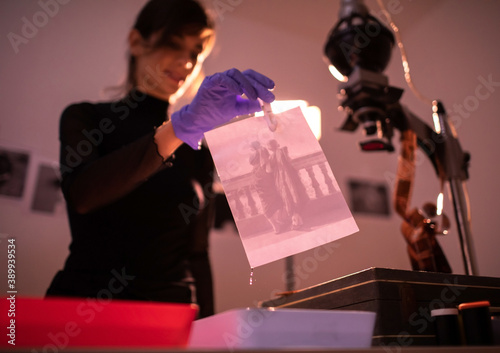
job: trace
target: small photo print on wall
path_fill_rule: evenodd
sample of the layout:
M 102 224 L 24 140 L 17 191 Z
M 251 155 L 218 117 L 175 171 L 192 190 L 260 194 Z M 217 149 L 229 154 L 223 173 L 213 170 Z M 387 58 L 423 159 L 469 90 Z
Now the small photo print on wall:
M 26 187 L 29 163 L 30 159 L 30 153 L 1 146 L 0 146 L 0 195 L 18 199 L 23 197 Z
M 376 182 L 365 180 L 358 180 L 352 179 L 348 181 L 349 188 L 351 209 L 353 213 L 363 213 L 376 216 L 390 216 L 390 206 L 388 192 L 386 185 L 382 182 Z
M 38 163 L 36 183 L 32 199 L 31 210 L 48 214 L 55 214 L 59 206 L 63 204 L 63 198 L 60 186 L 60 181 L 57 166 L 49 163 Z

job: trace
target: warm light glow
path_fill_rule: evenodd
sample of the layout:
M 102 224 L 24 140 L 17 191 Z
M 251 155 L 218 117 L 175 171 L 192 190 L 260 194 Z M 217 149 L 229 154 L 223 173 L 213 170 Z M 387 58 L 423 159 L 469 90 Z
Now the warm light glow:
M 202 63 L 205 58 L 200 58 L 202 59 L 198 59 L 198 63 L 194 67 L 192 72 L 186 79 L 186 80 L 179 88 L 175 93 L 170 96 L 169 101 L 172 106 L 189 90 L 195 90 L 197 91 L 201 84 L 205 76 L 202 72 Z
M 181 100 L 186 93 L 191 93 L 192 95 L 191 100 L 198 90 L 205 76 L 202 71 L 203 64 L 205 60 L 211 52 L 215 43 L 215 38 L 214 33 L 212 29 L 206 29 L 200 34 L 204 41 L 204 47 L 203 52 L 198 55 L 196 64 L 194 65 L 190 62 L 186 62 L 186 69 L 193 69 L 190 75 L 186 78 L 186 80 L 176 92 L 170 96 L 169 101 L 172 107 L 173 107 L 178 100 Z
M 341 82 L 347 82 L 349 78 L 343 75 L 338 71 L 334 65 L 329 65 L 329 70 L 332 75 L 338 80 Z
M 296 107 L 300 107 L 308 124 L 311 129 L 317 140 L 320 140 L 321 136 L 321 112 L 319 108 L 315 106 L 308 106 L 308 102 L 303 100 L 283 100 L 281 101 L 277 100 L 271 103 L 271 107 L 274 113 L 280 113 L 291 109 Z M 261 111 L 256 113 L 255 112 L 255 116 L 263 116 L 263 112 Z
M 443 208 L 443 194 L 442 192 L 438 194 L 437 201 L 437 208 L 436 213 L 438 216 L 442 214 Z
M 307 122 L 316 138 L 319 141 L 321 137 L 321 113 L 320 109 L 316 106 L 308 106 L 305 110 L 303 109 L 304 114 Z

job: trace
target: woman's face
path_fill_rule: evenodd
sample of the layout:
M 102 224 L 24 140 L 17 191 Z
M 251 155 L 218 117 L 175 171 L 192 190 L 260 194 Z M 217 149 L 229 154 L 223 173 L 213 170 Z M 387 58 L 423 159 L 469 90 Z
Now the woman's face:
M 199 53 L 201 53 L 208 34 L 204 32 L 199 35 L 189 35 L 181 37 L 174 37 L 172 46 L 153 49 L 143 40 L 135 44 L 140 47 L 136 47 L 131 42 L 131 53 L 136 57 L 136 81 L 138 90 L 161 99 L 168 100 L 170 96 L 176 92 L 193 70 L 197 62 Z

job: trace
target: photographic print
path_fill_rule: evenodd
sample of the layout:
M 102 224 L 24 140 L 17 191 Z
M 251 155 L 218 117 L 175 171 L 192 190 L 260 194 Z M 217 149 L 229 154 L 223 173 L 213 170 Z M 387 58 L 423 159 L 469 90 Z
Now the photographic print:
M 12 149 L 10 148 L 0 146 L 0 195 L 6 196 L 18 199 L 23 197 L 26 186 L 30 157 L 29 153 Z
M 264 117 L 252 117 L 220 127 L 205 134 L 213 158 L 249 262 L 251 267 L 257 267 L 316 247 L 341 238 L 358 231 L 357 226 L 324 154 L 299 107 L 275 115 L 278 123 L 276 130 L 271 132 Z
M 63 198 L 60 186 L 60 182 L 57 165 L 46 163 L 41 163 L 38 165 L 37 178 L 35 188 L 32 200 L 31 208 L 33 211 L 42 212 L 48 214 L 55 214 L 58 206 L 63 206 Z
M 351 179 L 349 182 L 349 188 L 351 203 L 351 208 L 352 212 L 370 214 L 376 216 L 389 216 L 390 212 L 389 199 L 387 187 L 384 183 L 377 183 L 372 181 Z

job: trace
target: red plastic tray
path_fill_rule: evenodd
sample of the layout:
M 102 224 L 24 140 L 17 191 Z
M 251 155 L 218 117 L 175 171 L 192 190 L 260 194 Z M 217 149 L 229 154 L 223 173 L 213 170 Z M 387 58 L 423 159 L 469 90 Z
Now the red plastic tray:
M 77 299 L 57 298 L 45 299 L 23 298 L 16 297 L 15 301 L 5 297 L 0 299 L 2 336 L 0 347 L 16 348 L 21 347 L 42 347 L 49 351 L 56 351 L 70 347 L 186 347 L 193 322 L 198 310 L 197 305 L 185 304 L 126 301 L 103 299 Z M 8 342 L 15 338 L 15 346 Z M 15 320 L 13 325 L 11 320 Z

